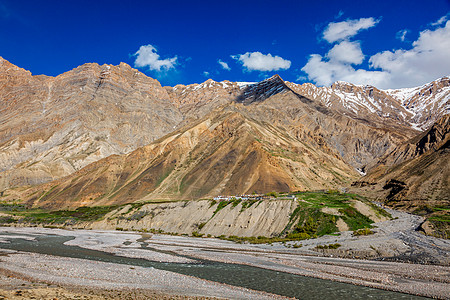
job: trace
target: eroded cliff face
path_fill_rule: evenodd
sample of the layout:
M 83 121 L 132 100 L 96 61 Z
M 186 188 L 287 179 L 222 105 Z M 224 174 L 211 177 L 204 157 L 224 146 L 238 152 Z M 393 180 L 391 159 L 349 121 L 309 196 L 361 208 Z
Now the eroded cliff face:
M 290 215 L 297 206 L 297 202 L 290 200 L 260 201 L 247 208 L 243 208 L 241 203 L 235 206 L 230 204 L 216 212 L 219 203 L 213 204 L 209 199 L 200 201 L 192 201 L 155 204 L 148 204 L 137 210 L 133 210 L 131 206 L 127 206 L 106 216 L 103 221 L 87 224 L 87 228 L 106 229 L 113 229 L 120 228 L 132 230 L 152 229 L 181 234 L 191 234 L 196 231 L 202 234 L 233 236 L 275 236 L 281 233 L 288 223 Z
M 412 211 L 428 206 L 433 207 L 440 205 L 444 207 L 450 205 L 450 151 L 449 147 L 450 143 L 450 115 L 446 115 L 437 121 L 430 129 L 405 143 L 399 146 L 379 161 L 376 168 L 375 168 L 361 180 L 372 183 L 370 188 L 366 188 L 390 205 L 399 208 L 406 209 Z
M 295 210 L 299 205 L 298 200 L 263 200 L 248 202 L 244 201 L 230 202 L 225 206 L 219 201 L 205 200 L 147 204 L 137 207 L 127 205 L 108 214 L 100 221 L 73 225 L 78 228 L 135 230 L 150 231 L 160 231 L 168 233 L 186 234 L 190 235 L 195 232 L 201 235 L 224 236 L 255 237 L 259 236 L 270 237 L 276 237 L 291 232 L 295 225 L 292 217 Z M 360 213 L 375 222 L 387 220 L 388 218 L 381 215 L 366 204 L 356 200 L 351 205 Z M 342 214 L 336 209 L 323 207 L 322 211 L 334 217 L 337 224 L 337 230 L 342 231 L 350 229 L 342 218 Z

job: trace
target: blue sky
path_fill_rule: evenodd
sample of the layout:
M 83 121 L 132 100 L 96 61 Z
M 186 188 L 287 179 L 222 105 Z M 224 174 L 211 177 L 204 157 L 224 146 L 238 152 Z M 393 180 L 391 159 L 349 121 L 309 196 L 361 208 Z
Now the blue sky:
M 297 83 L 311 82 L 327 86 L 338 79 L 360 84 L 370 84 L 383 88 L 395 88 L 416 86 L 450 74 L 450 4 L 448 0 L 410 1 L 354 1 L 265 1 L 169 1 L 44 1 L 0 0 L 0 56 L 33 73 L 55 76 L 88 62 L 115 64 L 125 62 L 167 85 L 198 83 L 207 79 L 239 81 L 258 81 L 278 73 L 283 79 Z

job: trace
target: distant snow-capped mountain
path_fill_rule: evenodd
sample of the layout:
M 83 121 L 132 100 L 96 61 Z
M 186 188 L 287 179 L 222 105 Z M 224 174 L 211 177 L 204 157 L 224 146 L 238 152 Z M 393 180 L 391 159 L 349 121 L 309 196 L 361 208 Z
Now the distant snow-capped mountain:
M 410 88 L 382 90 L 370 85 L 356 85 L 339 80 L 329 87 L 319 87 L 311 83 L 299 84 L 283 81 L 277 74 L 269 78 L 258 83 L 252 82 L 232 82 L 227 80 L 219 82 L 209 79 L 201 84 L 181 85 L 166 88 L 177 106 L 189 109 L 193 106 L 217 104 L 232 101 L 238 97 L 240 102 L 258 101 L 269 97 L 273 94 L 284 90 L 289 89 L 300 95 L 315 101 L 319 102 L 329 108 L 337 110 L 344 114 L 356 119 L 368 121 L 381 127 L 388 126 L 408 127 L 418 131 L 423 131 L 427 129 L 439 118 L 450 113 L 450 77 L 447 76 L 418 87 Z M 248 99 L 249 94 L 253 99 Z
M 287 82 L 287 84 L 291 89 L 304 96 L 321 102 L 328 107 L 333 108 L 357 118 L 366 118 L 369 120 L 384 124 L 393 122 L 402 125 L 407 125 L 416 130 L 423 131 L 430 127 L 434 122 L 442 116 L 450 113 L 450 78 L 447 76 L 419 87 L 411 88 L 382 90 L 372 86 L 355 85 L 347 82 L 339 81 L 335 83 L 330 87 L 318 87 L 310 83 L 298 84 Z

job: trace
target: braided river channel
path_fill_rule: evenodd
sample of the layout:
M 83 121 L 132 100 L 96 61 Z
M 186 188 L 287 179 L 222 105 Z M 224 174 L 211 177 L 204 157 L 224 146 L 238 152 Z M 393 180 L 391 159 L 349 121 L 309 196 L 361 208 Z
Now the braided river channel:
M 367 287 L 314 278 L 239 264 L 231 264 L 193 258 L 196 263 L 175 263 L 155 262 L 144 259 L 123 257 L 100 251 L 87 249 L 76 246 L 65 245 L 64 243 L 74 238 L 73 237 L 49 235 L 33 236 L 34 239 L 24 239 L 16 237 L 8 239 L 8 235 L 5 236 L 9 243 L 0 243 L 0 249 L 6 249 L 66 257 L 128 265 L 159 269 L 179 273 L 230 285 L 301 299 L 427 299 L 427 298 Z M 148 248 L 154 252 L 155 249 Z M 143 248 L 147 248 L 144 243 Z

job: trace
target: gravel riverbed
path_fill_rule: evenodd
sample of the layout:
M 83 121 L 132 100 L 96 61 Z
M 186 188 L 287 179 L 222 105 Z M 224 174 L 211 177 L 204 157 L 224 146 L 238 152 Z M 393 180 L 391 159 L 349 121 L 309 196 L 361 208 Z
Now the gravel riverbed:
M 65 244 L 116 254 L 114 255 L 139 258 L 159 262 L 192 263 L 196 258 L 229 263 L 239 263 L 279 271 L 418 295 L 442 299 L 450 299 L 450 269 L 449 265 L 450 241 L 429 237 L 415 231 L 421 221 L 420 217 L 393 211 L 394 220 L 376 223 L 375 235 L 355 237 L 349 232 L 344 232 L 336 236 L 326 236 L 316 239 L 301 241 L 301 247 L 293 248 L 294 243 L 264 245 L 237 244 L 227 241 L 210 238 L 199 238 L 163 235 L 153 235 L 125 232 L 86 230 L 68 230 L 41 228 L 16 228 L 0 227 L 0 250 L 3 254 L 0 258 L 0 269 L 3 275 L 16 280 L 50 285 L 54 294 L 61 289 L 68 290 L 67 295 L 83 293 L 94 297 L 109 293 L 111 298 L 118 298 L 116 293 L 123 293 L 124 300 L 129 295 L 134 295 L 135 300 L 140 297 L 157 299 L 172 296 L 192 298 L 199 297 L 242 299 L 270 299 L 283 297 L 209 281 L 158 269 L 39 254 L 5 250 L 1 250 L 1 244 L 14 237 L 31 239 L 35 236 L 50 234 L 76 237 Z M 316 245 L 325 245 L 336 242 L 342 245 L 338 249 L 318 250 Z M 3 288 L 0 284 L 0 296 L 12 294 L 12 288 Z M 85 290 L 72 292 L 74 288 L 81 288 Z M 144 241 L 148 249 L 140 248 Z

